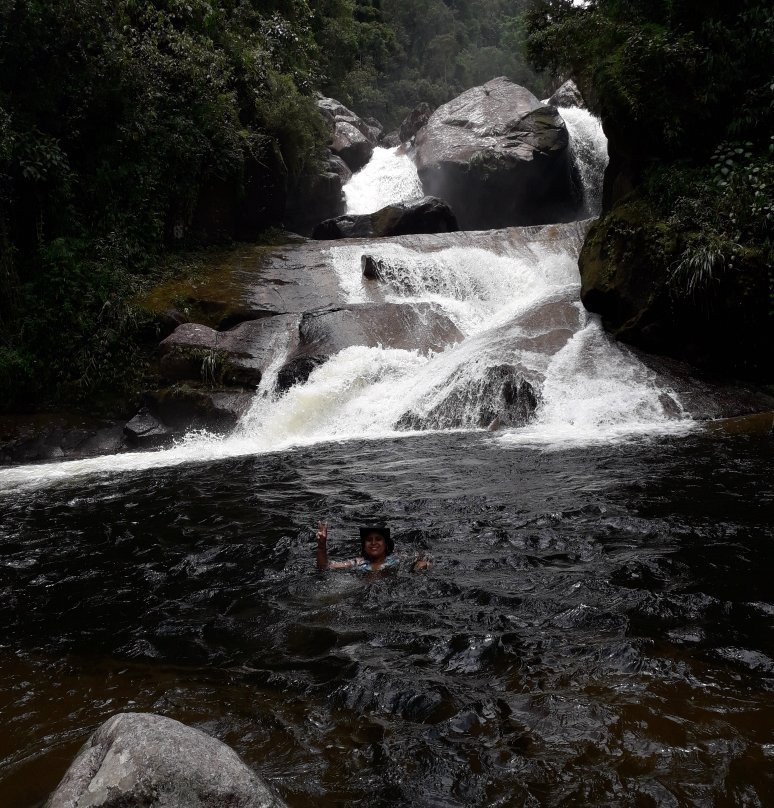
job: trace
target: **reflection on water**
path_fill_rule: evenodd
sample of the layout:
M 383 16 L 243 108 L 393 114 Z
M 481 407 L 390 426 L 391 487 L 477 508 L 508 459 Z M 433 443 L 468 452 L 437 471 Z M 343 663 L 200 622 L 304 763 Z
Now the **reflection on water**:
M 774 803 L 774 611 L 771 466 L 772 440 L 697 435 L 548 452 L 503 444 L 484 434 L 450 434 L 381 442 L 329 444 L 299 451 L 76 480 L 0 498 L 0 603 L 4 620 L 0 644 L 0 806 L 38 806 L 60 777 L 88 732 L 120 710 L 151 710 L 200 727 L 230 744 L 269 780 L 290 805 L 436 806 L 595 805 L 765 805 Z M 329 519 L 332 555 L 351 555 L 357 521 L 385 515 L 405 552 L 428 550 L 436 562 L 428 575 L 401 572 L 372 581 L 314 571 L 312 529 L 319 515 Z

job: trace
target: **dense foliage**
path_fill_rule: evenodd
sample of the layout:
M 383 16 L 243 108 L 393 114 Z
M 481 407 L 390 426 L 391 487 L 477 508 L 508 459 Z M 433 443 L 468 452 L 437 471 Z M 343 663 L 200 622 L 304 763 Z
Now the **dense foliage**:
M 356 0 L 352 14 L 353 25 L 325 37 L 321 46 L 321 67 L 325 75 L 327 91 L 363 114 L 374 115 L 389 128 L 397 126 L 409 111 L 421 101 L 427 101 L 434 108 L 469 88 L 500 75 L 505 75 L 540 95 L 548 91 L 546 79 L 529 65 L 525 52 L 525 14 L 530 0 Z
M 253 229 L 282 222 L 286 191 L 302 173 L 316 169 L 328 135 L 312 96 L 320 90 L 394 125 L 419 100 L 439 104 L 470 85 L 504 72 L 525 83 L 536 77 L 522 60 L 522 0 L 127 0 L 0 0 L 0 409 L 82 402 L 94 410 L 96 395 L 132 390 L 150 325 L 130 302 L 136 291 L 154 280 L 161 252 L 180 244 L 211 239 L 208 218 L 228 219 L 248 182 L 265 209 L 253 214 Z M 105 399 L 107 409 L 121 405 Z
M 770 44 L 774 39 L 774 10 L 764 0 L 744 0 L 731 4 L 717 0 L 597 0 L 580 4 L 567 0 L 536 0 L 527 17 L 530 53 L 540 67 L 576 76 L 586 97 L 601 116 L 608 136 L 611 162 L 606 178 L 604 203 L 607 214 L 596 228 L 611 240 L 606 252 L 614 251 L 625 221 L 625 238 L 631 243 L 644 233 L 663 234 L 652 247 L 651 273 L 665 279 L 675 300 L 690 300 L 694 309 L 702 312 L 706 339 L 716 329 L 733 327 L 728 314 L 735 311 L 740 330 L 747 333 L 746 353 L 754 350 L 774 324 L 774 256 L 771 234 L 774 212 L 774 80 L 771 69 Z M 767 378 L 772 362 L 747 355 L 731 368 Z M 751 300 L 768 288 L 768 313 L 758 318 L 752 313 Z M 731 354 L 734 340 L 725 339 Z

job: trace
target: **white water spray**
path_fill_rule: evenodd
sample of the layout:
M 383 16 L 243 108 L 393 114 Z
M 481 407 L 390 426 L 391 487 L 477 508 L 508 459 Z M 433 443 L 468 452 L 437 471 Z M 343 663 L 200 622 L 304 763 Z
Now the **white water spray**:
M 559 112 L 566 124 L 570 139 L 570 147 L 573 151 L 584 188 L 584 193 L 588 215 L 593 217 L 598 216 L 601 210 L 603 178 L 608 161 L 607 142 L 600 120 L 585 109 L 561 107 Z
M 343 189 L 347 207 L 347 214 L 365 214 L 374 212 L 389 204 L 407 201 L 423 197 L 424 193 L 413 160 L 399 147 L 389 149 L 376 147 L 368 164 L 353 176 Z

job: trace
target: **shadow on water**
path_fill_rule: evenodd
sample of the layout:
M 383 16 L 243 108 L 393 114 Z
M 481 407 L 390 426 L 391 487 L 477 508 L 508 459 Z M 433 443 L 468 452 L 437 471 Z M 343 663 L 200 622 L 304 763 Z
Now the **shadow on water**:
M 149 709 L 200 727 L 232 745 L 293 806 L 674 806 L 774 805 L 774 620 L 772 440 L 702 435 L 551 452 L 504 448 L 489 436 L 453 434 L 388 442 L 327 445 L 296 452 L 87 479 L 0 498 L 0 602 L 4 619 L 0 651 L 0 805 L 26 808 L 42 803 L 91 729 L 116 711 Z M 435 565 L 427 575 L 406 571 L 368 581 L 346 573 L 320 575 L 314 571 L 312 529 L 318 516 L 328 517 L 333 556 L 352 556 L 357 521 L 383 516 L 391 523 L 402 553 L 431 552 Z

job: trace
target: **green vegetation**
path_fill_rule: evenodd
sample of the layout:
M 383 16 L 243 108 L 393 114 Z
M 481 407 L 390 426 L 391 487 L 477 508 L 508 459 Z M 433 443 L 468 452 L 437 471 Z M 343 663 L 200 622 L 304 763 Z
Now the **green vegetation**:
M 321 47 L 321 65 L 325 78 L 324 90 L 363 115 L 374 115 L 388 128 L 397 127 L 409 111 L 424 100 L 434 108 L 469 88 L 500 75 L 506 75 L 539 95 L 549 93 L 547 79 L 531 67 L 525 56 L 525 16 L 530 0 L 356 0 L 353 7 L 353 26 L 325 37 L 322 41 L 331 44 Z
M 154 318 L 132 302 L 189 259 L 168 254 L 225 237 L 254 238 L 265 228 L 282 224 L 286 196 L 298 178 L 319 168 L 328 133 L 314 103 L 315 90 L 335 96 L 364 115 L 374 114 L 393 126 L 418 102 L 442 103 L 470 85 L 503 73 L 528 84 L 538 79 L 522 58 L 524 0 L 220 0 L 74 0 L 64 3 L 41 0 L 0 0 L 0 411 L 69 405 L 110 413 L 128 409 L 153 351 Z
M 601 278 L 589 256 L 606 257 L 605 276 L 617 271 L 625 287 L 635 270 L 648 273 L 653 298 L 661 308 L 659 328 L 669 321 L 668 340 L 696 343 L 686 357 L 715 368 L 766 380 L 773 371 L 768 345 L 774 323 L 774 252 L 771 239 L 774 191 L 774 84 L 771 71 L 770 44 L 774 35 L 774 12 L 764 0 L 745 0 L 732 4 L 716 0 L 595 0 L 578 6 L 570 0 L 536 0 L 528 15 L 528 48 L 536 64 L 557 74 L 574 75 L 591 106 L 601 116 L 609 139 L 610 165 L 605 179 L 604 214 L 591 236 L 606 242 L 587 249 L 585 266 Z M 635 313 L 622 304 L 619 312 L 606 312 L 608 324 L 622 333 L 633 329 L 626 317 Z M 660 233 L 646 259 L 627 252 L 627 245 L 650 241 Z M 679 353 L 679 346 L 659 344 L 658 349 Z M 677 321 L 692 332 L 680 331 Z

